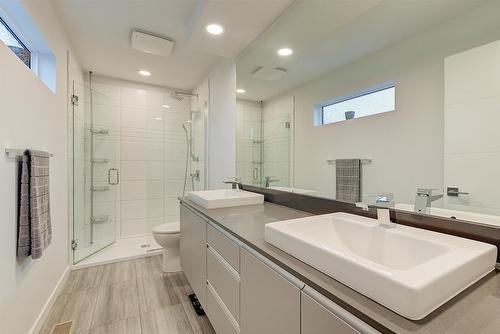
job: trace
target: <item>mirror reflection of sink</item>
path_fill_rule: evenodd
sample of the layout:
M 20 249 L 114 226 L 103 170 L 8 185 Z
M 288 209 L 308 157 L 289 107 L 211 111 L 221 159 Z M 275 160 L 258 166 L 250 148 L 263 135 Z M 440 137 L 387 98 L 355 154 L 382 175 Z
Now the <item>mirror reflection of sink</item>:
M 274 186 L 276 187 L 269 187 L 269 189 L 272 189 L 282 191 L 295 193 L 300 194 L 312 194 L 317 192 L 313 190 L 311 190 L 298 188 L 286 187 L 278 186 Z
M 449 218 L 454 218 L 489 225 L 500 226 L 500 217 L 491 215 L 471 212 L 440 208 L 436 207 L 430 207 L 429 214 L 437 216 Z M 395 206 L 396 209 L 412 212 L 414 212 L 414 204 L 398 203 Z
M 229 207 L 264 204 L 264 195 L 241 190 L 229 189 L 222 189 L 220 190 L 194 191 L 188 193 L 188 198 L 206 209 L 211 209 Z
M 391 228 L 380 226 L 377 220 L 345 213 L 334 213 L 266 224 L 265 229 L 265 240 L 284 251 L 376 301 L 399 314 L 413 320 L 421 319 L 494 269 L 496 262 L 497 248 L 492 245 L 449 235 L 401 225 Z

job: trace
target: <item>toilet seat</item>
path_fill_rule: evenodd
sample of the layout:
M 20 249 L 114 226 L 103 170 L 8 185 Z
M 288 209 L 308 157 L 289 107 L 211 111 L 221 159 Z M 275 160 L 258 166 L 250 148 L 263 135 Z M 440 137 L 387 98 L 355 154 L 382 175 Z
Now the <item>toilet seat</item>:
M 156 226 L 153 230 L 153 233 L 164 235 L 179 234 L 180 232 L 180 226 L 179 222 L 169 222 L 171 223 L 167 223 Z

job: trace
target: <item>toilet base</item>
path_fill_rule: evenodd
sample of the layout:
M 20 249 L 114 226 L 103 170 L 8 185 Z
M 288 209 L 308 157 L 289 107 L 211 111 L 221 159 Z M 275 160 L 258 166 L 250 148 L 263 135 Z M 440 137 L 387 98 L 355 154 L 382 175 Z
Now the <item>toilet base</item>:
M 164 249 L 162 257 L 162 271 L 167 273 L 178 272 L 182 271 L 182 269 L 180 263 L 180 257 L 179 250 L 177 249 Z

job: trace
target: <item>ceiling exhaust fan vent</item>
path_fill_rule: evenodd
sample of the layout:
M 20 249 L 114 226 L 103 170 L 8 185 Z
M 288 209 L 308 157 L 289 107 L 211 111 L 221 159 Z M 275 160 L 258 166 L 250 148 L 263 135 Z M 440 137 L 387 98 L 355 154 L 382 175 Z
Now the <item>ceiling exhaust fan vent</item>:
M 173 49 L 174 45 L 173 41 L 165 37 L 159 36 L 155 34 L 147 32 L 136 30 L 132 30 L 131 43 L 133 49 L 143 52 L 160 56 L 169 56 Z
M 252 71 L 252 76 L 255 78 L 268 81 L 274 81 L 279 79 L 284 76 L 287 72 L 287 70 L 283 68 L 279 67 L 272 68 L 270 67 L 258 67 L 253 73 Z

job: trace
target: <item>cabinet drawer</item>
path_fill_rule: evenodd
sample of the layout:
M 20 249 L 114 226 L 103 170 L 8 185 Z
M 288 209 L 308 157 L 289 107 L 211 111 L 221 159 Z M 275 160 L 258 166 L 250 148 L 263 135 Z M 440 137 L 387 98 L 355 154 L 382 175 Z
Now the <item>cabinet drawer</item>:
M 207 279 L 211 285 L 220 297 L 237 322 L 239 322 L 239 275 L 233 267 L 213 248 L 209 245 L 207 248 Z
M 207 240 L 208 244 L 212 247 L 239 273 L 239 245 L 238 245 L 213 227 L 209 224 L 207 224 Z
M 214 329 L 217 334 L 239 334 L 239 328 L 234 319 L 231 319 L 232 317 L 227 309 L 222 302 L 220 297 L 211 285 L 211 284 L 207 282 L 207 305 L 205 310 Z

